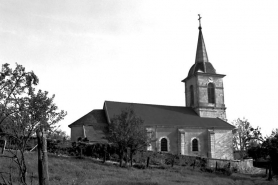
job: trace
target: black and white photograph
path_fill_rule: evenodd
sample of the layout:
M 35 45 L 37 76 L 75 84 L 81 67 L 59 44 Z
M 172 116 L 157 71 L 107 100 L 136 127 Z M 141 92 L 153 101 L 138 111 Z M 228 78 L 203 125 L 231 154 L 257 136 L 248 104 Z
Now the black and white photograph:
M 277 82 L 278 78 L 278 1 L 238 0 L 208 1 L 200 0 L 27 0 L 0 0 L 0 171 L 0 185 L 165 185 L 188 184 L 221 185 L 239 185 L 243 184 L 270 185 L 278 184 L 278 90 Z

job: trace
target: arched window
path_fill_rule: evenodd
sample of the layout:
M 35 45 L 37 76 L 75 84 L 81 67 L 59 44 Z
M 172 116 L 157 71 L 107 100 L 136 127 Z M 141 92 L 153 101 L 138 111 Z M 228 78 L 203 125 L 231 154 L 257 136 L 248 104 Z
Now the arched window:
M 191 85 L 190 88 L 190 106 L 193 106 L 194 104 L 194 92 L 193 85 Z
M 192 140 L 192 151 L 198 151 L 198 140 L 196 138 Z
M 162 138 L 161 141 L 161 151 L 168 151 L 168 142 L 166 138 Z
M 215 103 L 215 88 L 213 83 L 209 83 L 208 86 L 208 103 Z

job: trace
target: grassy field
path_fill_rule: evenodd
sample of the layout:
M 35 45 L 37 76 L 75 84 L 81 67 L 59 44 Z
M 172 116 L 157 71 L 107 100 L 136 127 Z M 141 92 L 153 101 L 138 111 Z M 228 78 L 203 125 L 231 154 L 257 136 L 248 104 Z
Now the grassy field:
M 244 175 L 235 173 L 230 176 L 205 172 L 201 172 L 198 168 L 194 170 L 189 167 L 182 167 L 174 166 L 173 168 L 169 166 L 164 169 L 153 168 L 149 169 L 121 168 L 116 165 L 110 164 L 105 164 L 88 158 L 84 159 L 80 159 L 65 157 L 60 157 L 49 155 L 49 163 L 50 185 L 92 185 L 96 184 L 105 185 L 163 185 L 180 184 L 197 185 L 195 184 L 203 185 L 241 185 L 264 184 L 271 185 L 278 184 L 278 182 L 275 178 L 272 182 L 266 181 L 266 178 L 258 177 L 252 177 L 249 175 Z M 34 185 L 38 184 L 37 163 L 37 157 L 36 153 L 30 153 L 26 155 L 28 167 L 28 184 L 32 184 Z M 9 160 L 0 157 L 0 171 L 7 171 L 12 170 L 15 177 L 13 177 L 13 181 L 16 181 L 17 172 L 15 167 L 9 168 L 10 164 Z

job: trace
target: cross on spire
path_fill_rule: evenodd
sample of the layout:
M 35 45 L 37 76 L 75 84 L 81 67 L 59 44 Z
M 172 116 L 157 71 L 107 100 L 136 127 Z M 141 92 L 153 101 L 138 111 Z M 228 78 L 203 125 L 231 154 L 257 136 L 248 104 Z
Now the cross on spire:
M 199 29 L 202 29 L 201 24 L 201 20 L 202 16 L 201 18 L 200 14 L 198 14 L 199 18 L 198 21 L 199 19 Z

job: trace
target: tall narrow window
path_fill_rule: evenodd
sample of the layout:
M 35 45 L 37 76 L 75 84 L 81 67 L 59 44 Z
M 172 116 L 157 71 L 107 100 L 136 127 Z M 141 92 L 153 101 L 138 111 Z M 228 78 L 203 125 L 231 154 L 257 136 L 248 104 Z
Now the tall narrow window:
M 215 88 L 213 83 L 209 83 L 208 86 L 208 103 L 215 103 Z
M 168 142 L 166 138 L 162 138 L 161 141 L 161 151 L 168 151 Z
M 198 151 L 198 140 L 196 138 L 192 140 L 192 151 Z
M 193 85 L 191 85 L 190 88 L 190 106 L 194 106 L 194 92 Z

